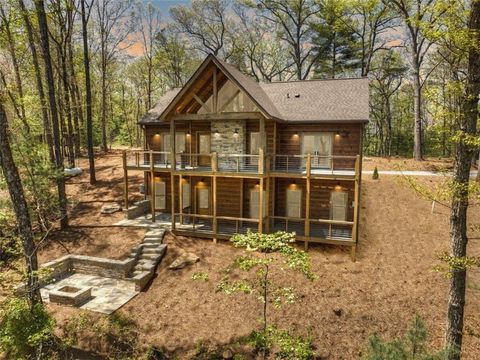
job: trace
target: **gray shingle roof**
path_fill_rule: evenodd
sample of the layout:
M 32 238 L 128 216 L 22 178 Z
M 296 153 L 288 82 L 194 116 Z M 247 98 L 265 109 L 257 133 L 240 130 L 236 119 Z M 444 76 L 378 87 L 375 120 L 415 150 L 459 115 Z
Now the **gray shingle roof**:
M 259 83 L 250 77 L 242 73 L 235 67 L 214 57 L 212 54 L 206 60 L 211 59 L 248 94 L 261 110 L 265 112 L 267 116 L 283 121 L 294 122 L 367 122 L 369 118 L 369 99 L 368 78 L 326 80 L 314 80 L 266 83 Z M 158 121 L 160 117 L 181 89 L 174 89 L 164 94 L 156 105 L 141 118 L 140 123 L 149 123 Z
M 140 123 L 149 123 L 158 121 L 160 116 L 167 107 L 172 101 L 181 89 L 179 88 L 174 88 L 174 89 L 167 91 L 164 95 L 160 97 L 159 101 L 155 104 L 153 108 L 151 109 L 141 118 Z
M 271 100 L 280 114 L 281 119 L 289 121 L 317 121 L 326 122 L 330 121 L 337 122 L 357 122 L 368 121 L 369 117 L 369 91 L 367 78 L 359 78 L 357 79 L 315 80 L 284 82 L 261 83 L 262 88 L 266 94 Z

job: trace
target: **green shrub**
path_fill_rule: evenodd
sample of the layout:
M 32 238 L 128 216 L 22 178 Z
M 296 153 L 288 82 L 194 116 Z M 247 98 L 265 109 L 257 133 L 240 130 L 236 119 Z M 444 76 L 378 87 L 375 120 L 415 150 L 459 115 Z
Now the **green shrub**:
M 427 350 L 427 346 L 428 333 L 423 320 L 417 315 L 403 338 L 391 340 L 391 341 L 384 340 L 376 334 L 370 337 L 368 341 L 368 349 L 364 359 L 367 360 L 414 360 L 418 359 L 429 360 L 440 360 L 447 359 L 449 354 L 456 353 L 451 349 L 444 349 L 438 352 L 431 353 Z
M 312 343 L 310 338 L 304 338 L 300 336 L 296 336 L 284 330 L 280 330 L 273 326 L 269 326 L 266 331 L 254 331 L 247 337 L 246 342 L 254 347 L 255 351 L 259 353 L 268 354 L 273 353 L 275 359 L 294 360 L 306 360 L 313 359 L 315 355 Z
M 0 352 L 7 354 L 9 359 L 23 359 L 31 357 L 41 345 L 53 338 L 54 319 L 50 316 L 41 304 L 37 304 L 31 309 L 26 301 L 21 299 L 13 299 L 3 304 L 0 311 Z
M 377 167 L 375 166 L 372 177 L 373 180 L 377 180 L 379 179 L 379 175 Z

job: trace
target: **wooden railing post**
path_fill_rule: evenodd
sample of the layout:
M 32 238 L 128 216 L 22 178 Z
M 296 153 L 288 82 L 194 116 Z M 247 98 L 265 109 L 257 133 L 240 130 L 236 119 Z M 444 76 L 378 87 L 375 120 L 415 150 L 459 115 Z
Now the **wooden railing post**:
M 259 195 L 259 212 L 258 210 L 259 216 L 258 231 L 261 235 L 263 232 L 263 215 L 264 217 L 263 210 L 263 206 L 264 198 L 263 193 L 264 181 L 263 177 L 260 178 Z
M 213 211 L 212 228 L 213 226 L 213 240 L 215 244 L 217 241 L 218 226 L 217 219 L 217 178 L 216 174 L 214 174 L 212 179 L 212 183 Z
M 124 180 L 124 195 L 125 209 L 128 209 L 129 206 L 128 201 L 128 178 L 127 159 L 127 154 L 125 150 L 124 149 L 122 156 L 123 160 Z
M 153 156 L 153 152 L 154 151 L 150 150 L 149 155 L 150 168 L 151 180 L 151 206 L 152 218 L 152 222 L 156 221 L 155 216 L 156 218 L 155 210 L 156 206 L 155 201 L 155 194 L 156 196 L 155 189 L 155 180 L 154 171 Z
M 306 194 L 305 209 L 305 213 L 304 234 L 306 239 L 305 242 L 305 248 L 307 251 L 308 247 L 308 239 L 310 235 L 310 208 L 311 186 L 311 154 L 307 154 L 306 173 Z
M 355 261 L 356 246 L 358 241 L 358 230 L 359 212 L 360 190 L 360 173 L 361 171 L 360 166 L 361 162 L 360 159 L 360 155 L 357 154 L 355 164 L 355 180 L 354 203 L 354 213 L 353 220 L 354 222 L 352 230 L 352 239 L 354 243 L 352 247 L 351 258 L 352 256 L 352 261 Z
M 259 149 L 258 160 L 258 173 L 262 175 L 264 174 L 264 152 L 263 148 L 261 148 Z
M 218 170 L 218 156 L 217 152 L 213 152 L 211 155 L 211 158 L 212 172 L 217 172 Z

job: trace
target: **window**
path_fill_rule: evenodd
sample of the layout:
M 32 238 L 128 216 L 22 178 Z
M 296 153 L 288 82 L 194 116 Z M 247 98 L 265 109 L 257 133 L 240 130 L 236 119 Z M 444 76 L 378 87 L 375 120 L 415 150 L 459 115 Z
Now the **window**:
M 211 135 L 209 134 L 199 134 L 198 141 L 199 142 L 198 149 L 199 154 L 210 154 L 211 150 Z
M 301 206 L 302 190 L 298 189 L 287 189 L 286 200 L 287 200 L 287 204 L 286 213 L 287 217 L 296 218 L 301 218 Z
M 257 155 L 259 154 L 260 142 L 260 133 L 258 132 L 251 132 L 250 135 L 249 153 L 253 155 Z
M 348 193 L 343 191 L 333 191 L 331 194 L 331 220 L 343 221 L 347 221 L 347 211 L 348 197 Z
M 197 189 L 198 197 L 198 205 L 199 209 L 209 209 L 209 189 L 207 188 L 199 188 Z
M 191 200 L 190 202 L 191 196 L 190 190 L 191 188 L 189 183 L 182 183 L 182 203 L 183 209 L 187 208 L 191 206 Z
M 166 189 L 165 182 L 161 181 L 160 179 L 156 179 L 155 182 L 155 209 L 164 210 L 166 209 Z
M 177 153 L 184 152 L 186 148 L 186 144 L 185 133 L 183 132 L 176 132 L 175 137 L 175 152 Z M 161 147 L 163 152 L 170 152 L 171 150 L 170 133 L 162 133 L 162 145 Z
M 252 189 L 250 192 L 250 218 L 253 218 L 258 219 L 259 217 L 259 207 L 260 201 L 259 197 L 260 193 L 260 190 Z M 267 216 L 266 215 L 266 192 L 267 191 L 263 190 L 263 217 Z
M 302 141 L 302 155 L 311 154 L 312 156 L 312 168 L 331 168 L 332 143 L 332 133 L 304 133 Z

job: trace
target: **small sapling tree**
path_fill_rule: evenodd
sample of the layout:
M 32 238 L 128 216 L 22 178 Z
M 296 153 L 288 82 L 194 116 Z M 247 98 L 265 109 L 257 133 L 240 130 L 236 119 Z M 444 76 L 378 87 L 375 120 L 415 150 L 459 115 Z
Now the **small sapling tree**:
M 427 349 L 428 332 L 426 327 L 420 316 L 417 315 L 406 332 L 404 337 L 396 339 L 390 341 L 384 340 L 377 334 L 372 335 L 369 339 L 367 352 L 363 358 L 366 360 L 379 360 L 392 359 L 413 360 L 417 359 L 434 360 L 440 360 L 447 359 L 447 357 L 457 351 L 446 349 L 431 354 Z
M 275 265 L 284 270 L 288 269 L 299 272 L 311 281 L 315 278 L 310 266 L 309 255 L 305 252 L 297 249 L 292 245 L 295 241 L 295 233 L 279 232 L 271 234 L 261 234 L 248 230 L 246 234 L 236 234 L 230 240 L 235 247 L 244 249 L 244 254 L 236 258 L 233 263 L 227 270 L 227 274 L 217 287 L 217 291 L 221 291 L 227 294 L 231 294 L 239 292 L 257 295 L 262 304 L 262 330 L 252 332 L 251 339 L 257 349 L 263 353 L 263 357 L 266 358 L 270 349 L 275 346 L 279 347 L 283 358 L 310 359 L 313 355 L 309 341 L 304 339 L 291 337 L 287 332 L 278 330 L 268 322 L 269 304 L 273 304 L 277 308 L 284 304 L 294 303 L 296 297 L 293 287 L 284 287 L 274 282 L 274 273 L 272 269 Z M 256 270 L 254 278 L 246 276 L 238 280 L 232 280 L 231 273 L 235 268 L 247 274 L 252 270 Z M 286 356 L 281 344 L 286 342 L 285 337 L 289 338 L 291 352 L 290 356 Z
M 372 177 L 373 180 L 377 180 L 379 179 L 379 175 L 377 167 L 375 166 Z

